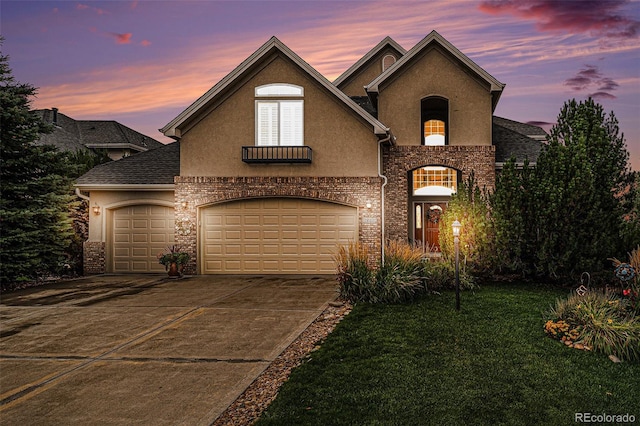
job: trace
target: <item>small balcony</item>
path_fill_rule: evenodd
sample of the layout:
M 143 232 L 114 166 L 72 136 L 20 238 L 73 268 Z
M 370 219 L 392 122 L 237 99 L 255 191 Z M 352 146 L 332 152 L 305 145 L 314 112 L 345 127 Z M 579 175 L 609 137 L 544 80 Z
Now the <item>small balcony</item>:
M 308 146 L 242 146 L 242 161 L 246 163 L 312 163 L 312 149 Z

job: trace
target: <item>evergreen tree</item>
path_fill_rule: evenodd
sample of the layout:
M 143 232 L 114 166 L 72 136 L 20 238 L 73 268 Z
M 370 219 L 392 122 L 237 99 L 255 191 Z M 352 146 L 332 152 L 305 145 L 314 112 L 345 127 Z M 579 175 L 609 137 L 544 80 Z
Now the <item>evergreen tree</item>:
M 41 134 L 50 131 L 50 127 L 45 125 L 30 110 L 30 98 L 37 92 L 33 86 L 16 82 L 9 67 L 8 58 L 0 52 L 0 199 L 0 279 L 3 287 L 17 281 L 34 279 L 39 275 L 55 272 L 65 260 L 65 250 L 69 244 L 72 231 L 67 211 L 71 200 L 71 176 L 73 172 L 67 157 L 52 146 L 39 146 L 35 145 Z
M 493 260 L 494 268 L 500 272 L 517 272 L 527 275 L 531 272 L 531 261 L 535 252 L 535 230 L 530 220 L 537 211 L 532 198 L 533 169 L 526 160 L 521 170 L 517 167 L 515 159 L 511 158 L 505 164 L 501 172 L 497 175 L 495 191 L 490 195 L 491 217 L 495 235 L 495 255 Z
M 629 184 L 628 152 L 625 145 L 623 135 L 619 133 L 618 123 L 613 113 L 606 115 L 601 106 L 590 98 L 583 102 L 570 101 L 565 103 L 537 161 L 535 176 L 536 190 L 533 195 L 538 208 L 532 220 L 537 226 L 537 246 L 536 266 L 539 272 L 552 276 L 602 270 L 607 258 L 618 254 L 622 248 L 619 243 L 623 214 L 621 196 Z

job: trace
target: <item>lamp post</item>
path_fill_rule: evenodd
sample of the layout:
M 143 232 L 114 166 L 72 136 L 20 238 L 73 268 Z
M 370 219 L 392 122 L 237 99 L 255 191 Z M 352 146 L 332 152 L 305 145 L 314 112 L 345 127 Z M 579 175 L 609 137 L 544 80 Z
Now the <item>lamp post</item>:
M 453 236 L 454 236 L 455 258 L 455 277 L 456 299 L 456 310 L 460 311 L 460 290 L 459 267 L 459 238 L 461 229 L 461 225 L 459 221 L 455 220 L 452 224 Z

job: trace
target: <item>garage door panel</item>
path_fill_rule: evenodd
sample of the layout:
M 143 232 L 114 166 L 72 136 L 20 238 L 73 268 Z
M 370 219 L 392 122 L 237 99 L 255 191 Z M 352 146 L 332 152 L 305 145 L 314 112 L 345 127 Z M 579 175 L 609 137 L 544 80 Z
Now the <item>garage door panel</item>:
M 243 246 L 244 254 L 247 255 L 260 255 L 261 251 L 261 248 L 259 244 L 244 244 Z
M 246 226 L 260 226 L 261 224 L 259 215 L 248 214 L 243 216 L 244 224 Z
M 112 212 L 112 231 L 110 235 L 109 248 L 111 255 L 111 272 L 133 272 L 137 273 L 152 272 L 161 272 L 165 270 L 164 266 L 159 264 L 157 260 L 157 253 L 161 252 L 169 245 L 173 244 L 174 238 L 174 213 L 173 208 L 169 207 L 149 205 L 139 205 L 117 209 Z
M 167 237 L 168 237 L 166 234 L 154 233 L 150 235 L 150 242 L 156 244 L 160 244 L 169 245 L 169 241 L 167 241 Z
M 133 243 L 148 243 L 150 239 L 148 234 L 144 234 L 137 232 L 136 232 L 131 235 L 131 239 Z
M 140 257 L 145 258 L 149 256 L 150 254 L 150 248 L 146 247 L 134 247 L 132 251 L 131 256 L 135 258 Z
M 209 207 L 201 211 L 201 222 L 203 226 L 201 233 L 202 273 L 331 273 L 335 271 L 333 256 L 338 244 L 345 244 L 350 240 L 357 240 L 357 209 L 351 207 L 313 200 L 286 198 L 265 198 L 231 202 Z
M 241 245 L 237 244 L 228 244 L 224 245 L 224 251 L 225 255 L 229 256 L 238 255 L 242 254 L 241 249 Z
M 232 230 L 228 229 L 226 230 L 225 231 L 225 240 L 229 241 L 236 240 L 238 241 L 241 240 L 241 235 L 242 231 L 240 229 Z

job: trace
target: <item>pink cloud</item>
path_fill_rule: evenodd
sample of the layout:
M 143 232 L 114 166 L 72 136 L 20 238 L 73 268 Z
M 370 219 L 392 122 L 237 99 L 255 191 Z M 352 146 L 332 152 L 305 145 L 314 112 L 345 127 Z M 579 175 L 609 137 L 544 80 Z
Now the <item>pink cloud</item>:
M 593 86 L 597 86 L 597 92 L 590 94 L 589 96 L 595 99 L 617 99 L 614 95 L 608 92 L 615 90 L 619 87 L 619 84 L 609 77 L 604 77 L 598 68 L 598 67 L 591 65 L 585 65 L 585 67 L 583 68 L 572 77 L 565 80 L 564 85 L 568 86 L 575 91 L 581 91 Z
M 495 15 L 502 14 L 510 14 L 525 19 L 535 21 L 537 28 L 541 31 L 555 31 L 573 33 L 587 33 L 598 36 L 626 39 L 631 38 L 637 38 L 640 33 L 640 21 L 635 20 L 618 13 L 618 9 L 627 4 L 629 0 L 586 1 L 552 0 L 485 0 L 479 6 L 479 10 L 486 13 Z
M 152 44 L 149 40 L 144 40 L 140 42 L 140 45 L 144 47 L 146 47 Z
M 117 44 L 130 44 L 131 42 L 132 33 L 107 33 L 115 39 Z
M 106 10 L 100 8 L 94 7 L 89 6 L 89 5 L 79 3 L 75 6 L 77 10 L 91 10 L 95 12 L 96 14 L 101 15 L 109 14 L 110 13 Z
M 600 91 L 587 95 L 590 97 L 597 100 L 602 99 L 617 99 L 617 97 L 609 93 L 601 91 Z

